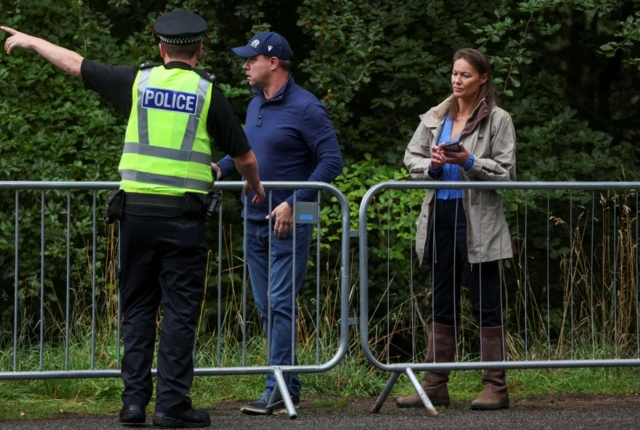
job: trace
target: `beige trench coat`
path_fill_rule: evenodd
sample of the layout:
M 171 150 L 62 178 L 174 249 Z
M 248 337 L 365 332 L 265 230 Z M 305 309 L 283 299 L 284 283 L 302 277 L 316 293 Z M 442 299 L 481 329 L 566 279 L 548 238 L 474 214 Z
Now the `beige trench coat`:
M 467 172 L 460 166 L 461 181 L 512 181 L 516 179 L 515 156 L 515 132 L 510 115 L 500 107 L 493 107 L 490 113 L 483 99 L 476 108 L 461 135 L 460 141 L 475 158 L 473 167 Z M 473 264 L 509 258 L 513 257 L 512 243 L 500 197 L 495 190 L 465 190 L 463 194 L 463 205 L 467 220 L 468 261 Z M 414 179 L 434 181 L 427 173 L 431 159 L 431 147 L 438 141 L 451 97 L 419 117 L 421 121 L 414 134 L 405 152 L 404 163 Z M 425 257 L 425 247 L 430 236 L 430 220 L 434 205 L 435 190 L 431 189 L 427 191 L 417 223 L 416 250 L 421 266 Z

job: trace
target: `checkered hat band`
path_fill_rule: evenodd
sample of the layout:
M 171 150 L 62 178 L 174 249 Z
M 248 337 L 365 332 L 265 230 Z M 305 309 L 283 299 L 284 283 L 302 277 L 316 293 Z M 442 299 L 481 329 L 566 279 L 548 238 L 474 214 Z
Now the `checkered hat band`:
M 196 43 L 202 41 L 202 35 L 197 36 L 185 37 L 165 37 L 158 34 L 159 39 L 164 43 L 172 45 L 187 45 Z

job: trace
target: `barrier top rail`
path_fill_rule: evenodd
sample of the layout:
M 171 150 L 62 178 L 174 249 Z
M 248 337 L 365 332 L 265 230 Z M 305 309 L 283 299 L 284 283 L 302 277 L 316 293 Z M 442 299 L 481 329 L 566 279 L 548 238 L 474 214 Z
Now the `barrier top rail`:
M 372 195 L 383 189 L 467 189 L 494 190 L 499 189 L 510 190 L 623 190 L 640 189 L 640 182 L 597 182 L 593 181 L 575 182 L 550 182 L 488 181 L 390 181 L 375 185 L 366 193 L 363 199 L 363 203 L 368 203 Z
M 119 187 L 119 182 L 108 182 L 58 181 L 0 181 L 0 190 L 52 189 L 61 190 L 93 190 L 116 189 Z M 270 188 L 284 190 L 292 190 L 305 188 L 323 190 L 330 192 L 334 197 L 341 193 L 335 186 L 322 182 L 295 182 L 273 181 L 263 181 L 262 183 L 265 188 Z M 241 190 L 243 181 L 220 181 L 214 183 L 213 189 L 222 190 Z

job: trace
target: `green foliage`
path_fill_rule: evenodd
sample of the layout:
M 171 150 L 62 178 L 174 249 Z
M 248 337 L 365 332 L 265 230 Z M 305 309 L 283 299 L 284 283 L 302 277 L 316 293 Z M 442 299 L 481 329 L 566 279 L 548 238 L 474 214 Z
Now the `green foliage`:
M 371 154 L 367 153 L 364 160 L 344 167 L 343 172 L 334 182 L 336 186 L 345 196 L 349 204 L 352 230 L 357 230 L 359 226 L 359 209 L 366 192 L 375 185 L 383 182 L 408 180 L 409 176 L 405 168 L 397 169 L 392 166 L 384 165 L 372 158 Z M 392 210 L 392 230 L 396 231 L 404 229 L 407 225 L 408 214 L 406 210 L 409 206 L 406 198 L 389 199 L 388 195 L 374 196 L 369 206 L 369 214 L 376 218 L 366 225 L 368 231 L 380 231 L 383 223 L 389 220 L 387 209 Z M 321 211 L 321 219 L 323 226 L 323 237 L 333 240 L 339 239 L 338 232 L 332 231 L 330 227 L 340 223 L 341 214 L 335 198 L 332 198 L 333 205 L 323 207 Z M 328 235 L 330 230 L 334 235 Z
M 630 58 L 626 59 L 631 63 L 636 64 L 640 63 L 640 59 L 637 55 L 634 57 L 631 53 L 634 47 L 637 53 L 637 47 L 635 47 L 635 42 L 640 42 L 640 12 L 636 12 L 634 16 L 628 16 L 625 21 L 620 22 L 620 29 L 615 32 L 614 35 L 617 39 L 617 40 L 606 43 L 600 47 L 600 51 L 609 57 L 613 57 L 620 51 L 622 51 L 630 54 Z

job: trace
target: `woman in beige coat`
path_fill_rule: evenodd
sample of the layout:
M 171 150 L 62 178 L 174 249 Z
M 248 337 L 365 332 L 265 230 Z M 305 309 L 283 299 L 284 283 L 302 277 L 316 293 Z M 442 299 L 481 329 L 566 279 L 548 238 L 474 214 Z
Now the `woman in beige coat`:
M 474 314 L 480 327 L 483 361 L 504 361 L 504 329 L 498 291 L 500 261 L 513 256 L 510 236 L 500 198 L 495 190 L 443 190 L 428 190 L 417 225 L 416 249 L 421 266 L 425 259 L 432 267 L 434 312 L 425 362 L 453 362 L 456 349 L 456 330 L 459 320 L 461 278 L 465 275 Z M 404 163 L 413 178 L 434 181 L 515 181 L 515 131 L 509 114 L 496 105 L 490 64 L 485 54 L 473 49 L 462 49 L 454 54 L 451 80 L 453 95 L 420 117 L 421 121 L 405 152 Z M 500 409 L 509 407 L 508 391 L 505 370 L 484 370 L 482 393 L 471 403 L 472 409 Z M 426 371 L 422 385 L 434 405 L 449 405 L 449 396 L 447 386 L 449 371 Z M 417 394 L 397 399 L 398 407 L 409 407 L 423 405 Z

